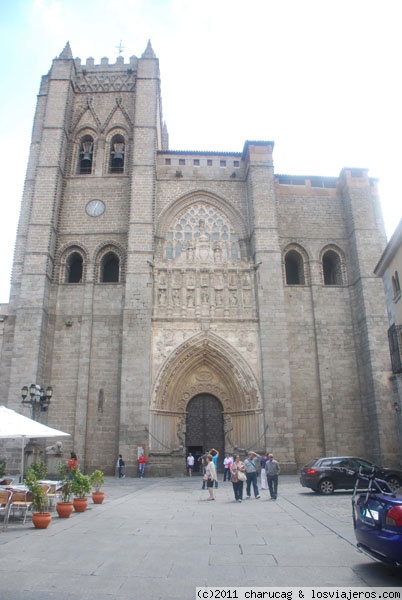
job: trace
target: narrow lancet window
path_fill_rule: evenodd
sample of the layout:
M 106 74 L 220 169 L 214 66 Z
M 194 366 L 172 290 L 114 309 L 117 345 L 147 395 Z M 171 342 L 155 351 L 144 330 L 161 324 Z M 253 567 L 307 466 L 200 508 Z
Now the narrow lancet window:
M 77 252 L 73 252 L 70 256 L 67 261 L 66 266 L 66 283 L 82 283 L 83 267 L 83 257 Z

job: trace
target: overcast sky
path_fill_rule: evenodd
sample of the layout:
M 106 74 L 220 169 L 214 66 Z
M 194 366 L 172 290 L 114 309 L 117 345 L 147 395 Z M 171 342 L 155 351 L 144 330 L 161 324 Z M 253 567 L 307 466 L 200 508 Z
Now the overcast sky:
M 131 56 L 142 56 L 149 38 L 160 63 L 164 117 L 168 127 L 171 150 L 242 151 L 245 140 L 274 140 L 275 173 L 337 176 L 343 167 L 368 167 L 370 176 L 378 178 L 387 235 L 391 235 L 402 217 L 401 184 L 402 87 L 400 82 L 402 46 L 398 0 L 218 0 L 0 0 L 0 147 L 1 217 L 0 302 L 7 302 L 16 231 L 32 126 L 40 80 L 69 40 L 74 57 L 93 57 L 98 65 L 103 56 L 115 63 L 121 39 L 125 61 Z

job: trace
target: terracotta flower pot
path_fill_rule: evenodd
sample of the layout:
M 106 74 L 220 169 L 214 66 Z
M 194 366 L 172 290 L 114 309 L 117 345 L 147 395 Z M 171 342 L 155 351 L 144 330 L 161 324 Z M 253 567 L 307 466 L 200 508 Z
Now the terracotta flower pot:
M 88 503 L 88 498 L 86 497 L 77 497 L 73 499 L 73 503 L 74 509 L 77 512 L 83 512 L 86 510 Z
M 38 512 L 34 512 L 32 515 L 32 521 L 35 527 L 36 528 L 43 529 L 47 528 L 50 523 L 52 519 L 52 516 L 50 512 L 44 512 L 42 513 Z
M 68 518 L 71 514 L 74 508 L 73 503 L 74 502 L 65 502 L 59 501 L 61 502 L 57 502 L 56 507 L 57 512 L 60 518 Z
M 100 504 L 103 502 L 105 494 L 101 491 L 93 491 L 92 494 L 92 499 L 95 504 Z

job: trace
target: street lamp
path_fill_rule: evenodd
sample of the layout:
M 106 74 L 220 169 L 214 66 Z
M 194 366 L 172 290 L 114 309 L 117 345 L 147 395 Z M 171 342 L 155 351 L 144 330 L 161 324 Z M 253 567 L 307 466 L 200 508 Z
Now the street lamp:
M 48 386 L 45 391 L 42 387 L 37 384 L 31 384 L 28 389 L 28 386 L 23 386 L 21 390 L 22 404 L 29 404 L 31 408 L 31 418 L 35 420 L 36 411 L 46 412 L 50 404 L 53 392 L 52 386 Z

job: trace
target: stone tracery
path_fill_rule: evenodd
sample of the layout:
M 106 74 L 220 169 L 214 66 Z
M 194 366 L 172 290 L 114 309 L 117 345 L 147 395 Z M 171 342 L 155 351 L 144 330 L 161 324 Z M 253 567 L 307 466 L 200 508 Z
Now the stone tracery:
M 214 206 L 203 202 L 198 202 L 188 206 L 177 215 L 166 234 L 164 242 L 163 257 L 169 260 L 191 263 L 215 263 L 220 264 L 228 261 L 235 262 L 240 258 L 239 238 L 225 215 Z

